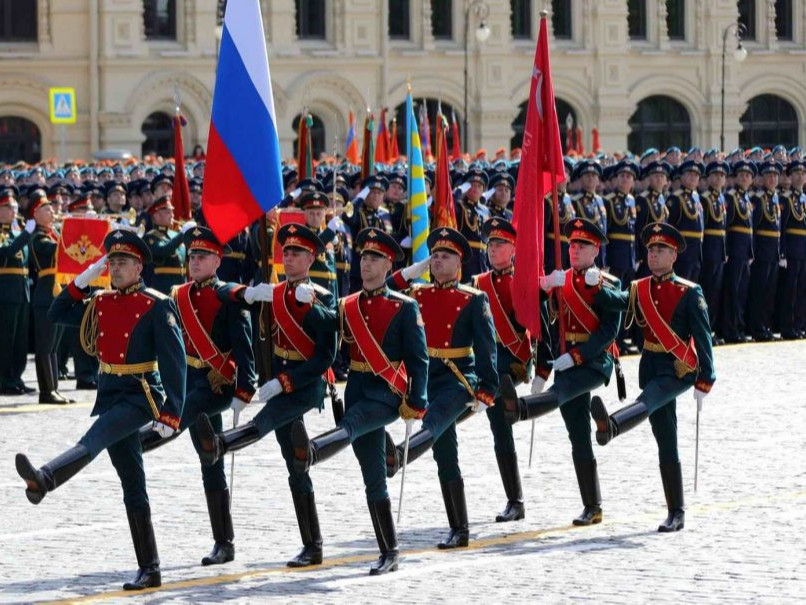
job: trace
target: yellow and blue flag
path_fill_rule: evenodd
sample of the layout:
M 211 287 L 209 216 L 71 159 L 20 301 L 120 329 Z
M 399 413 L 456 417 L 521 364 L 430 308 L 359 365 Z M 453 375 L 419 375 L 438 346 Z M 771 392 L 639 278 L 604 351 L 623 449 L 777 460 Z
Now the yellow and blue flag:
M 423 156 L 410 90 L 406 99 L 406 142 L 407 147 L 406 154 L 408 161 L 408 185 L 412 248 L 412 262 L 418 262 L 428 257 L 427 237 L 429 232 L 427 199 L 425 186 Z

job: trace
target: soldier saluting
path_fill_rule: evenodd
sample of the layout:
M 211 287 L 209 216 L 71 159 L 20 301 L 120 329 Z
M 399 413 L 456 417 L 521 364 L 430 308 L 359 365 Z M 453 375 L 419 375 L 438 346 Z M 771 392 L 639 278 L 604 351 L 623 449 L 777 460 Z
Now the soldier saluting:
M 101 371 L 96 403 L 91 415 L 99 417 L 76 445 L 37 470 L 22 453 L 16 456 L 16 469 L 26 483 L 26 495 L 32 503 L 39 504 L 46 494 L 66 482 L 106 449 L 119 476 L 139 569 L 135 580 L 123 586 L 124 590 L 137 590 L 161 585 L 160 564 L 152 524 L 143 468 L 138 429 L 150 421 L 157 421 L 157 429 L 168 435 L 178 428 L 185 394 L 185 354 L 175 304 L 167 297 L 145 287 L 141 279 L 143 264 L 149 260 L 149 248 L 135 233 L 125 230 L 116 230 L 107 235 L 103 244 L 109 254 L 90 266 L 62 291 L 51 307 L 48 316 L 52 322 L 81 326 L 82 345 L 89 354 L 98 355 Z M 113 290 L 96 291 L 89 299 L 88 285 L 102 273 L 108 262 Z
M 639 369 L 639 386 L 643 390 L 634 402 L 610 415 L 599 397 L 593 397 L 591 404 L 591 413 L 596 423 L 598 444 L 603 445 L 649 418 L 658 446 L 661 476 L 669 515 L 657 530 L 661 532 L 672 532 L 684 528 L 684 504 L 682 474 L 677 444 L 676 398 L 694 385 L 694 399 L 699 407 L 715 381 L 711 334 L 706 302 L 699 286 L 675 275 L 673 268 L 679 252 L 686 247 L 686 238 L 669 224 L 655 223 L 646 226 L 641 236 L 648 251 L 647 260 L 653 275 L 633 282 L 629 291 L 608 291 L 610 308 L 628 312 L 628 324 L 633 319 L 643 328 L 644 344 Z

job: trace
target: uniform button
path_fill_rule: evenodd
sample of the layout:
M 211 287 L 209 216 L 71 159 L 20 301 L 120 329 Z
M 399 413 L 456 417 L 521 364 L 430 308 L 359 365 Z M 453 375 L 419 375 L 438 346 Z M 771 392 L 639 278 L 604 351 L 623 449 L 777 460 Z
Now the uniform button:
M 124 354 L 122 352 L 119 356 L 120 358 L 124 358 Z
M 197 297 L 200 296 L 200 292 L 197 291 L 196 294 Z
M 449 329 L 451 329 L 452 325 L 451 324 L 447 324 L 446 328 L 447 327 Z
M 98 315 L 100 316 L 104 313 L 102 311 L 98 311 Z
M 113 300 L 116 300 L 118 296 L 117 295 L 116 293 L 114 296 L 113 294 Z
M 462 308 L 457 306 L 456 309 L 458 311 L 462 310 L 460 309 Z
M 124 334 L 124 338 L 128 338 L 129 337 L 129 333 L 127 332 L 125 333 Z
M 658 303 L 659 305 L 658 300 L 653 300 L 653 302 L 656 306 Z
M 367 303 L 368 305 L 372 303 L 372 300 L 368 300 Z
M 400 303 L 395 303 L 395 307 L 397 308 L 400 307 Z
M 445 342 L 444 345 L 446 347 L 448 347 L 450 343 L 449 342 Z
M 366 316 L 363 318 L 367 321 L 369 321 L 369 318 L 370 317 Z
M 500 283 L 501 282 L 501 278 L 496 278 L 496 283 Z
M 134 315 L 136 316 L 134 317 L 139 318 L 140 316 L 140 314 L 138 313 Z
M 104 332 L 100 332 L 99 335 L 101 337 L 105 336 L 104 335 Z

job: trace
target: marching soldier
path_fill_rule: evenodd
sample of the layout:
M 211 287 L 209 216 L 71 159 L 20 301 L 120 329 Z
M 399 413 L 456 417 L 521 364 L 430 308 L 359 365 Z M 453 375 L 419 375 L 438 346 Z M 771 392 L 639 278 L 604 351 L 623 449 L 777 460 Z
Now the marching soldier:
M 362 290 L 339 301 L 339 322 L 342 338 L 350 344 L 350 370 L 345 391 L 346 413 L 335 429 L 309 440 L 302 421 L 294 422 L 292 429 L 292 441 L 297 467 L 301 473 L 312 465 L 330 458 L 351 443 L 361 467 L 369 510 L 381 554 L 377 563 L 370 569 L 370 576 L 398 570 L 398 546 L 386 483 L 386 466 L 384 456 L 384 426 L 401 417 L 405 420 L 421 418 L 427 409 L 426 386 L 428 375 L 428 359 L 423 322 L 416 302 L 387 288 L 386 279 L 394 263 L 404 258 L 402 250 L 392 236 L 379 228 L 369 228 L 359 233 L 355 244 L 361 255 Z
M 598 444 L 603 445 L 649 418 L 658 446 L 660 470 L 668 511 L 667 519 L 657 528 L 661 533 L 681 530 L 684 525 L 684 504 L 682 474 L 677 444 L 676 398 L 694 385 L 694 399 L 699 407 L 715 381 L 710 329 L 706 302 L 698 285 L 677 276 L 673 270 L 677 255 L 687 244 L 685 237 L 671 225 L 656 223 L 647 225 L 641 235 L 648 252 L 648 264 L 653 276 L 634 281 L 629 291 L 618 292 L 610 291 L 609 308 L 628 312 L 628 321 L 633 318 L 644 330 L 644 345 L 639 370 L 639 386 L 643 390 L 634 402 L 610 415 L 599 397 L 594 397 L 591 403 L 591 413 L 596 423 Z
M 157 421 L 157 431 L 167 437 L 178 428 L 185 392 L 185 354 L 175 306 L 170 299 L 153 290 L 145 288 L 141 278 L 143 263 L 149 261 L 149 248 L 135 233 L 116 229 L 105 237 L 104 246 L 108 253 L 77 277 L 55 300 L 48 313 L 51 322 L 81 325 L 83 344 L 87 352 L 98 356 L 101 366 L 98 394 L 92 415 L 99 417 L 76 445 L 37 470 L 22 453 L 16 456 L 16 470 L 26 482 L 26 495 L 32 504 L 38 504 L 47 494 L 66 482 L 106 449 L 119 476 L 139 569 L 134 581 L 124 584 L 124 590 L 138 590 L 161 585 L 160 565 L 145 482 L 138 429 L 150 420 Z M 88 300 L 88 285 L 104 271 L 107 261 L 114 290 L 98 291 Z
M 17 199 L 18 190 L 13 184 L 0 190 L 0 329 L 5 338 L 4 344 L 0 349 L 0 395 L 15 395 L 33 393 L 35 390 L 25 386 L 22 377 L 26 364 L 29 330 L 30 292 L 28 280 L 28 244 L 38 225 L 33 218 L 27 221 L 23 230 L 19 230 L 16 223 Z
M 606 309 L 604 303 L 610 290 L 618 290 L 620 284 L 618 279 L 595 268 L 595 260 L 599 255 L 600 247 L 607 243 L 607 238 L 596 224 L 585 219 L 577 218 L 566 224 L 565 233 L 570 243 L 571 269 L 566 271 L 556 270 L 540 280 L 543 291 L 562 288 L 567 352 L 558 357 L 553 364 L 555 375 L 554 383 L 547 392 L 542 393 L 546 380 L 541 376 L 534 378 L 531 396 L 518 398 L 513 385 L 507 377 L 503 378 L 500 395 L 509 423 L 538 418 L 560 407 L 572 447 L 572 456 L 584 509 L 581 515 L 572 521 L 574 525 L 583 526 L 600 523 L 602 519 L 601 497 L 596 459 L 591 444 L 590 413 L 591 391 L 600 386 L 608 384 L 613 371 L 615 350 L 614 343 L 621 321 L 620 313 Z
M 437 465 L 441 488 L 450 527 L 448 537 L 437 546 L 442 549 L 466 547 L 470 541 L 464 483 L 458 463 L 456 421 L 471 404 L 475 410 L 492 408 L 498 387 L 496 363 L 495 331 L 487 297 L 483 292 L 459 283 L 459 273 L 471 251 L 467 241 L 457 230 L 441 227 L 431 231 L 427 243 L 431 251 L 430 270 L 435 283 L 424 285 L 406 283 L 428 269 L 428 260 L 415 264 L 405 272 L 397 272 L 393 279 L 396 287 L 407 288 L 420 307 L 424 323 L 429 358 L 428 383 L 428 411 L 424 416 L 421 430 L 411 436 L 407 462 L 413 462 L 431 448 Z M 404 444 L 396 446 L 387 438 L 387 477 L 393 476 L 402 463 Z
M 781 209 L 777 189 L 781 166 L 776 162 L 768 161 L 761 164 L 759 170 L 762 180 L 762 187 L 754 192 L 750 198 L 753 209 L 754 258 L 751 269 L 748 309 L 748 327 L 754 340 L 765 342 L 773 339 L 772 328 L 772 318 L 774 309 L 780 256 Z
M 38 273 L 32 297 L 32 305 L 34 320 L 35 356 L 36 369 L 39 386 L 39 403 L 65 404 L 75 402 L 63 396 L 58 390 L 58 366 L 57 351 L 61 340 L 63 327 L 53 323 L 48 316 L 47 311 L 60 289 L 56 281 L 56 260 L 59 234 L 54 228 L 55 215 L 51 203 L 43 189 L 35 189 L 29 196 L 28 216 L 36 221 L 36 228 L 32 235 L 30 246 L 32 268 Z
M 489 270 L 486 247 L 481 228 L 484 221 L 490 216 L 489 210 L 483 203 L 482 194 L 487 185 L 487 178 L 484 172 L 478 168 L 472 168 L 466 174 L 464 183 L 469 186 L 461 199 L 455 203 L 455 211 L 457 223 L 457 229 L 466 240 L 470 248 L 469 254 L 463 255 L 462 269 L 460 279 L 462 283 L 470 283 L 473 276 Z
M 527 381 L 532 358 L 531 334 L 517 322 L 512 305 L 515 243 L 516 233 L 511 223 L 501 218 L 490 218 L 483 224 L 483 234 L 488 241 L 488 254 L 492 270 L 474 277 L 473 285 L 487 295 L 495 329 L 497 370 L 500 378 L 508 374 L 516 385 Z M 512 427 L 505 417 L 503 405 L 496 405 L 486 410 L 493 436 L 496 459 L 507 499 L 506 507 L 496 518 L 497 523 L 523 519 L 525 515 L 524 502 Z M 541 366 L 535 370 L 539 378 L 545 381 L 551 369 Z
M 186 231 L 196 226 L 195 222 L 189 221 L 183 225 L 179 232 L 171 230 L 174 209 L 170 195 L 164 195 L 156 200 L 148 210 L 154 228 L 146 234 L 144 239 L 149 247 L 151 256 L 153 260 L 153 275 L 149 286 L 164 294 L 168 295 L 173 287 L 186 283 L 186 253 L 183 243 L 183 237 Z
M 744 160 L 740 160 L 733 164 L 732 169 L 735 185 L 728 193 L 726 203 L 726 250 L 727 260 L 724 271 L 724 288 L 721 313 L 721 333 L 725 341 L 729 343 L 745 342 L 745 309 L 748 293 L 751 263 L 753 258 L 753 210 L 748 193 L 754 178 L 756 170 L 754 163 Z
M 272 319 L 273 367 L 280 371 L 259 389 L 259 399 L 267 403 L 251 421 L 241 426 L 222 432 L 220 422 L 216 428 L 206 417 L 200 417 L 201 456 L 205 464 L 222 465 L 224 454 L 247 447 L 274 431 L 289 472 L 289 482 L 303 545 L 302 551 L 287 563 L 290 568 L 322 564 L 322 539 L 312 483 L 308 471 L 297 471 L 291 439 L 291 424 L 312 409 L 322 410 L 327 384 L 333 381 L 328 369 L 333 361 L 336 348 L 336 302 L 330 292 L 314 283 L 309 276 L 309 271 L 316 257 L 322 253 L 324 246 L 313 230 L 297 224 L 289 224 L 279 228 L 278 238 L 283 250 L 283 258 L 286 280 L 276 285 L 264 284 L 244 290 L 243 297 L 249 303 L 260 300 L 272 303 Z M 233 409 L 239 411 L 243 406 L 240 401 L 233 401 Z
M 324 193 L 318 192 L 303 193 L 297 204 L 304 210 L 306 226 L 316 234 L 318 239 L 323 243 L 322 251 L 317 254 L 308 274 L 312 281 L 329 292 L 335 302 L 338 298 L 338 280 L 334 250 L 334 241 L 336 237 L 336 233 L 328 227 L 324 228 L 326 214 L 329 203 L 328 197 Z
M 352 215 L 345 211 L 340 218 L 349 229 L 356 247 L 354 252 L 356 257 L 358 252 L 357 243 L 357 235 L 364 229 L 371 227 L 380 229 L 391 236 L 394 232 L 390 213 L 382 205 L 385 193 L 389 185 L 385 178 L 378 176 L 370 176 L 364 181 L 363 186 L 367 191 L 365 199 L 356 201 Z M 351 293 L 360 290 L 362 281 L 360 267 L 360 263 L 352 263 L 350 274 L 350 287 Z
M 490 217 L 498 217 L 508 221 L 512 221 L 513 213 L 509 208 L 515 184 L 514 178 L 505 172 L 499 172 L 490 179 L 489 186 L 495 191 L 489 201 Z
M 647 223 L 666 222 L 669 214 L 664 195 L 670 170 L 670 166 L 666 162 L 657 161 L 647 164 L 642 173 L 642 179 L 647 182 L 647 187 L 641 194 L 636 197 L 636 210 L 635 233 L 640 234 Z M 638 266 L 636 270 L 636 277 L 644 277 L 650 274 L 646 264 L 646 250 L 639 238 L 636 242 L 636 259 Z
M 555 248 L 554 243 L 555 235 L 553 229 L 553 207 L 552 194 L 548 193 L 544 199 L 545 208 L 544 213 L 544 269 L 548 274 L 555 269 Z M 558 202 L 560 229 L 562 233 L 564 227 L 567 222 L 576 217 L 576 213 L 571 197 L 566 191 L 566 183 L 564 182 L 558 189 Z M 561 266 L 568 266 L 568 239 L 561 235 Z
M 581 188 L 580 192 L 572 196 L 576 216 L 590 221 L 596 224 L 600 231 L 606 235 L 608 231 L 608 223 L 604 200 L 598 195 L 597 190 L 601 178 L 603 174 L 603 170 L 600 164 L 593 160 L 582 160 L 575 165 L 570 181 L 577 181 Z M 597 262 L 602 267 L 607 266 L 607 257 L 606 250 L 603 245 L 599 251 Z
M 223 249 L 209 228 L 198 226 L 184 233 L 184 245 L 188 251 L 190 282 L 174 288 L 170 294 L 178 310 L 186 354 L 186 399 L 179 426 L 179 431 L 189 430 L 192 442 L 202 462 L 206 460 L 196 419 L 202 413 L 208 414 L 210 423 L 220 431 L 223 425 L 221 412 L 229 408 L 241 409 L 251 400 L 255 390 L 254 359 L 251 342 L 251 323 L 248 310 L 242 309 L 240 302 L 244 295 L 244 286 L 219 280 L 216 273 L 221 263 Z M 215 543 L 211 553 L 202 559 L 202 565 L 222 564 L 234 560 L 233 530 L 230 509 L 230 497 L 222 460 L 213 465 L 202 464 L 202 481 Z M 178 436 L 178 432 L 164 440 L 159 432 L 148 426 L 140 430 L 140 440 L 145 453 Z
M 806 182 L 806 163 L 796 160 L 789 163 L 786 170 L 791 182 L 791 189 L 782 195 L 781 232 L 781 256 L 785 271 L 782 298 L 779 308 L 781 312 L 780 323 L 782 337 L 789 340 L 803 338 L 806 327 L 806 195 L 803 190 Z
M 681 187 L 675 190 L 667 199 L 668 216 L 667 222 L 677 228 L 686 239 L 686 245 L 680 252 L 675 270 L 679 277 L 695 282 L 699 281 L 702 259 L 702 247 L 704 228 L 704 220 L 703 209 L 697 189 L 703 169 L 702 165 L 693 160 L 687 160 L 682 163 L 677 170 L 681 183 Z
M 705 174 L 709 188 L 701 194 L 704 218 L 704 236 L 702 246 L 702 267 L 699 280 L 709 311 L 712 333 L 716 330 L 720 316 L 721 304 L 721 296 L 725 263 L 727 259 L 726 252 L 726 203 L 724 191 L 728 167 L 725 161 L 713 161 L 706 168 Z

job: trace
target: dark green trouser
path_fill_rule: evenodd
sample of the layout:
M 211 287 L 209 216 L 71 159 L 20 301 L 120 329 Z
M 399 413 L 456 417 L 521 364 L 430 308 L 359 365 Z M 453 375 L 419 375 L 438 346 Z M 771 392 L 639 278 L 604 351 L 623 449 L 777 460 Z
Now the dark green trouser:
M 400 418 L 397 407 L 391 406 L 372 400 L 360 400 L 353 403 L 347 403 L 344 417 L 338 425 L 346 430 L 350 436 L 354 453 L 359 462 L 365 486 L 367 501 L 371 503 L 388 499 L 386 477 L 385 426 Z
M 690 384 L 671 376 L 663 375 L 650 380 L 644 387 L 637 399 L 643 402 L 647 407 L 650 423 L 658 446 L 659 460 L 661 464 L 679 462 L 677 438 L 676 398 L 680 395 L 691 388 Z
M 434 393 L 429 391 L 429 403 L 427 412 L 423 420 L 423 428 L 430 430 L 435 440 L 432 450 L 433 455 L 438 467 L 438 475 L 441 482 L 455 481 L 461 478 L 461 473 L 458 461 L 458 443 L 456 431 L 456 420 L 467 408 L 467 403 L 470 398 L 464 388 L 459 385 L 455 387 L 449 387 Z
M 22 303 L 0 303 L 0 334 L 4 334 L 4 342 L 0 349 L 0 388 L 18 387 L 23 385 L 22 377 L 26 364 L 29 327 L 29 311 L 30 305 L 27 301 Z
M 575 461 L 580 462 L 591 461 L 595 459 L 592 447 L 591 438 L 590 393 L 604 383 L 605 377 L 599 372 L 584 366 L 578 366 L 562 372 L 555 372 L 555 381 L 550 390 L 557 392 L 560 405 L 560 410 L 564 420 L 572 446 L 572 456 Z

